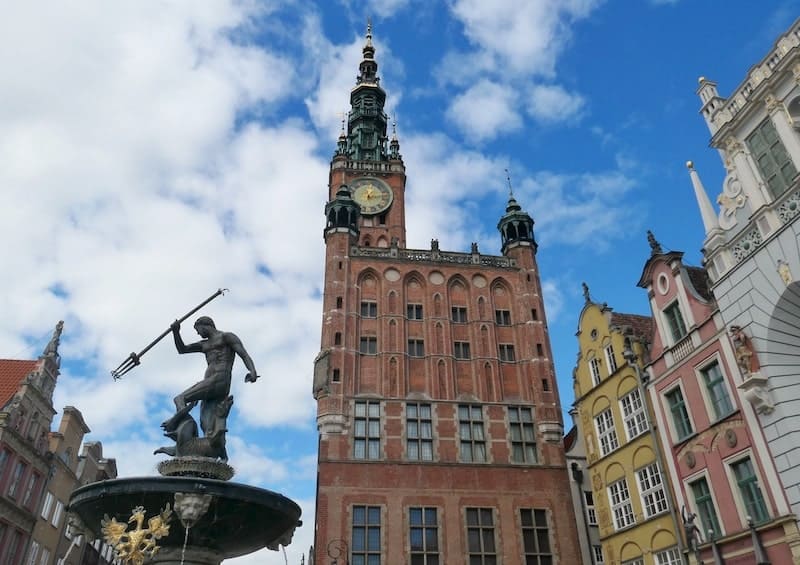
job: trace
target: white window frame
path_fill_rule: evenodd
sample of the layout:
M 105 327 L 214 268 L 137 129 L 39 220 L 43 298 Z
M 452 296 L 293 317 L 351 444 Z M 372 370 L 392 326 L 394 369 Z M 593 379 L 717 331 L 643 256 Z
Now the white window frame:
M 626 478 L 624 477 L 609 484 L 607 488 L 607 492 L 612 512 L 612 518 L 615 532 L 629 527 L 636 523 L 636 518 L 634 513 L 629 489 Z
M 587 361 L 589 368 L 592 380 L 593 386 L 597 386 L 601 383 L 600 363 L 600 359 L 596 355 L 592 354 L 592 356 Z
M 623 416 L 624 427 L 627 439 L 629 441 L 643 434 L 649 430 L 649 424 L 644 404 L 644 400 L 637 386 L 619 399 L 620 409 Z
M 604 565 L 605 561 L 603 552 L 602 545 L 593 545 L 592 547 L 593 553 L 592 557 L 595 565 Z
M 52 509 L 53 503 L 55 499 L 54 495 L 49 491 L 47 491 L 44 503 L 43 503 L 41 512 L 41 516 L 45 521 L 49 521 Z
M 27 562 L 26 560 L 27 565 L 37 565 L 38 557 L 39 557 L 40 545 L 37 541 L 31 539 L 31 544 L 28 553 Z
M 643 514 L 648 519 L 668 511 L 669 507 L 668 498 L 668 494 L 665 487 L 663 474 L 660 470 L 657 463 L 655 462 L 636 470 L 636 478 L 642 504 Z M 654 512 L 649 509 L 650 506 L 654 507 Z
M 587 517 L 587 523 L 591 526 L 598 526 L 596 507 L 594 499 L 594 492 L 591 490 L 588 491 L 584 490 L 583 494 Z M 586 495 L 592 495 L 592 504 L 586 499 Z
M 609 343 L 604 347 L 604 351 L 606 362 L 608 369 L 609 376 L 617 371 L 618 367 L 614 353 L 613 344 Z
M 594 417 L 595 426 L 598 439 L 598 443 L 600 448 L 601 457 L 609 454 L 619 448 L 619 442 L 614 423 L 613 413 L 610 406 Z
M 656 565 L 683 565 L 682 557 L 677 546 L 674 546 L 654 553 L 654 561 Z
M 54 527 L 59 528 L 60 526 L 61 519 L 64 513 L 64 506 L 60 500 L 56 499 L 56 504 L 54 509 L 52 518 L 51 523 Z

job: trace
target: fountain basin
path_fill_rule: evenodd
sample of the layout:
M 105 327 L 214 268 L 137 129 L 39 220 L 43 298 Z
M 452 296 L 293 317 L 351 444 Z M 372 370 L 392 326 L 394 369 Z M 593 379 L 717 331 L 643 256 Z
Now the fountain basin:
M 285 533 L 291 531 L 299 522 L 301 511 L 298 505 L 283 495 L 268 490 L 221 480 L 190 477 L 132 477 L 92 483 L 75 490 L 71 495 L 68 510 L 79 517 L 84 526 L 95 536 L 101 538 L 101 522 L 106 514 L 122 523 L 127 523 L 133 509 L 142 505 L 146 511 L 145 528 L 148 519 L 158 515 L 168 504 L 174 508 L 174 493 L 211 495 L 212 499 L 207 511 L 189 530 L 187 548 L 192 555 L 206 554 L 209 558 L 201 562 L 217 563 L 221 560 L 247 554 L 276 543 Z M 169 534 L 158 541 L 160 555 L 172 555 L 183 550 L 186 531 L 177 514 L 173 513 Z

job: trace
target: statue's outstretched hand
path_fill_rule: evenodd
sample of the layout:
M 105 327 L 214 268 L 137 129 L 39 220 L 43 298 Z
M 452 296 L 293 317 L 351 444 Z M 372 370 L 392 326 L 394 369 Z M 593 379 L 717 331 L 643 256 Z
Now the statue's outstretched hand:
M 259 377 L 260 376 L 255 374 L 249 373 L 245 376 L 245 382 L 256 382 L 256 381 Z
M 175 320 L 174 322 L 170 324 L 170 329 L 174 331 L 176 331 L 180 330 L 180 328 L 181 324 L 179 320 Z

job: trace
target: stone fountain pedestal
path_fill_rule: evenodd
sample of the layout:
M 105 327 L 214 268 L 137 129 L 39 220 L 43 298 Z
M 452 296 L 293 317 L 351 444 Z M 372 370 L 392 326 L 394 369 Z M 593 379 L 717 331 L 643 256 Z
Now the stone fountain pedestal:
M 199 457 L 179 458 L 162 461 L 158 469 L 164 476 L 124 478 L 91 483 L 74 491 L 70 498 L 68 511 L 76 516 L 89 534 L 102 539 L 102 522 L 114 518 L 120 526 L 127 525 L 129 532 L 138 526 L 130 519 L 135 508 L 142 507 L 146 513 L 141 529 L 146 528 L 150 519 L 157 517 L 168 506 L 173 509 L 168 534 L 154 541 L 160 547 L 153 556 L 144 560 L 145 564 L 174 565 L 219 565 L 222 560 L 248 554 L 265 547 L 277 549 L 278 545 L 288 545 L 295 528 L 300 524 L 301 511 L 298 505 L 283 495 L 268 490 L 223 480 L 232 476 L 234 470 L 226 464 L 213 459 Z

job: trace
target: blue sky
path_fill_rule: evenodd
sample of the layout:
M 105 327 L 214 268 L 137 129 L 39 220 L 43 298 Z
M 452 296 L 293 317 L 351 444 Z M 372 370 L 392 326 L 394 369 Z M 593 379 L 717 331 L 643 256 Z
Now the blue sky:
M 203 376 L 203 358 L 178 357 L 167 339 L 123 380 L 113 384 L 107 372 L 220 286 L 232 290 L 203 311 L 243 340 L 264 379 L 244 386 L 244 367 L 237 365 L 229 445 L 238 480 L 284 492 L 304 505 L 306 525 L 286 553 L 295 564 L 312 537 L 316 435 L 310 371 L 319 346 L 323 249 L 322 232 L 328 165 L 357 70 L 366 17 L 372 15 L 377 58 L 408 171 L 408 246 L 425 248 L 437 236 L 443 249 L 464 251 L 476 240 L 484 253 L 499 254 L 500 240 L 495 228 L 508 196 L 504 169 L 509 168 L 516 197 L 537 222 L 538 256 L 561 395 L 566 409 L 572 400 L 571 374 L 577 349 L 574 333 L 582 304 L 581 281 L 588 282 L 593 297 L 622 312 L 649 313 L 645 292 L 635 286 L 649 252 L 644 232 L 651 228 L 666 249 L 685 250 L 687 262 L 698 265 L 704 232 L 684 163 L 691 158 L 713 200 L 720 191 L 724 171 L 699 112 L 697 78 L 702 75 L 718 82 L 721 95 L 728 96 L 800 13 L 798 1 L 753 1 L 741 0 L 562 0 L 388 0 L 157 2 L 108 3 L 95 0 L 77 8 L 34 2 L 13 5 L 0 23 L 0 132 L 0 180 L 5 202 L 0 214 L 0 256 L 0 357 L 34 358 L 46 344 L 56 320 L 65 319 L 62 372 L 55 405 L 76 405 L 124 475 L 153 474 L 157 458 L 149 454 L 163 443 L 157 424 L 169 414 L 172 396 Z M 283 563 L 283 555 L 265 552 L 239 563 Z

